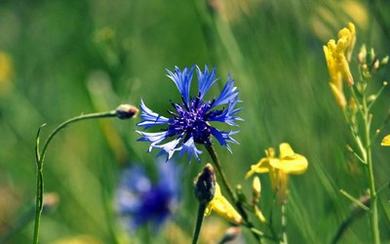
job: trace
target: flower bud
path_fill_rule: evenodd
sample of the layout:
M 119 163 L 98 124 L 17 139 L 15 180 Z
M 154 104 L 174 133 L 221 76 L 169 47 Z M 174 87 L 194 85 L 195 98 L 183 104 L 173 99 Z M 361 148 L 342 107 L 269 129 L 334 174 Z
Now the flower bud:
M 380 62 L 379 59 L 376 59 L 373 65 L 373 69 L 378 70 L 380 66 Z
M 43 211 L 45 211 L 46 212 L 51 210 L 56 207 L 59 203 L 60 199 L 58 194 L 53 192 L 54 193 L 45 193 L 43 197 Z
M 202 171 L 197 177 L 195 181 L 195 193 L 196 197 L 201 204 L 206 204 L 212 200 L 214 196 L 215 192 L 216 179 L 215 172 L 211 164 L 206 164 Z
M 376 100 L 377 98 L 377 96 L 375 95 L 371 95 L 369 96 L 368 96 L 367 100 L 368 102 L 372 102 Z
M 383 65 L 387 64 L 389 60 L 389 56 L 385 56 L 381 61 L 381 65 Z
M 139 110 L 135 106 L 127 104 L 122 104 L 118 106 L 115 111 L 116 111 L 116 116 L 120 119 L 129 119 L 134 117 L 138 114 Z
M 362 45 L 358 54 L 358 60 L 360 64 L 364 64 L 366 63 L 367 51 L 366 46 L 364 45 Z
M 254 206 L 254 209 L 256 217 L 258 218 L 261 223 L 263 223 L 267 222 L 265 217 L 261 210 L 256 206 Z
M 375 50 L 372 48 L 370 50 L 370 60 L 371 62 L 375 60 L 376 58 Z
M 252 185 L 253 201 L 254 205 L 259 201 L 261 190 L 261 184 L 260 180 L 258 176 L 255 176 L 253 179 Z

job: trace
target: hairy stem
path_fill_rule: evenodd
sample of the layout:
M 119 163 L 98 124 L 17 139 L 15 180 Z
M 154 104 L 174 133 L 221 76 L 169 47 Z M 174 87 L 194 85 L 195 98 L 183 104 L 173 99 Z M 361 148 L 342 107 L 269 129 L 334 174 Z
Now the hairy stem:
M 78 121 L 90 119 L 98 119 L 103 118 L 116 117 L 116 111 L 115 110 L 107 112 L 86 114 L 78 116 L 65 121 L 59 125 L 50 133 L 45 142 L 43 146 L 41 152 L 39 146 L 39 137 L 42 126 L 39 129 L 37 135 L 35 151 L 36 157 L 37 178 L 36 183 L 36 200 L 35 219 L 33 239 L 33 244 L 37 244 L 39 240 L 39 234 L 40 220 L 43 208 L 44 179 L 43 174 L 43 165 L 48 146 L 56 134 L 70 124 L 74 123 Z
M 198 240 L 200 232 L 204 217 L 204 213 L 206 208 L 206 204 L 202 203 L 200 203 L 198 209 L 196 223 L 193 236 L 192 244 L 196 244 Z

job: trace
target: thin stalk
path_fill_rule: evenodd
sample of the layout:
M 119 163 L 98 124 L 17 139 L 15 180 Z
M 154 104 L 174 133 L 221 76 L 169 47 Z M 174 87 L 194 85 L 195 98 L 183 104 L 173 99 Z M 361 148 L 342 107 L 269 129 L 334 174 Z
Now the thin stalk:
M 282 238 L 281 243 L 284 244 L 288 244 L 287 227 L 286 209 L 287 201 L 283 201 L 282 205 L 281 206 L 281 220 L 282 234 Z
M 196 218 L 196 223 L 193 236 L 192 244 L 196 244 L 198 240 L 200 232 L 204 217 L 204 213 L 206 208 L 206 204 L 202 203 L 200 203 L 198 208 L 197 219 Z
M 370 222 L 372 235 L 373 243 L 380 244 L 380 235 L 378 221 L 377 194 L 375 184 L 375 179 L 373 165 L 372 157 L 370 133 L 371 121 L 371 116 L 367 104 L 366 95 L 363 98 L 363 107 L 364 115 L 363 119 L 365 136 L 366 142 L 365 140 L 366 146 L 365 144 L 366 153 L 367 171 L 369 183 L 370 195 L 371 202 L 370 207 Z
M 39 240 L 39 234 L 40 220 L 43 208 L 44 179 L 43 176 L 43 165 L 48 146 L 56 134 L 70 124 L 74 123 L 78 121 L 90 119 L 98 119 L 103 118 L 116 117 L 117 115 L 115 110 L 106 112 L 98 113 L 94 113 L 77 116 L 65 121 L 59 125 L 50 133 L 45 142 L 43 146 L 41 152 L 39 145 L 39 137 L 41 129 L 44 125 L 39 128 L 37 135 L 35 151 L 36 159 L 37 172 L 36 191 L 36 200 L 35 219 L 33 239 L 33 244 L 37 244 Z

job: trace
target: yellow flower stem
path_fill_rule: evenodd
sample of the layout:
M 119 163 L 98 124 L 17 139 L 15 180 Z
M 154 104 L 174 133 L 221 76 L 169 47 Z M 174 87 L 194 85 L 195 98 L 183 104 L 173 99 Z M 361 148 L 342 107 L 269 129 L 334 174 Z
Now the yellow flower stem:
M 364 123 L 365 141 L 366 156 L 365 160 L 367 163 L 367 171 L 369 183 L 370 193 L 371 204 L 370 205 L 370 220 L 372 235 L 373 243 L 380 244 L 380 236 L 378 220 L 377 194 L 376 190 L 374 173 L 372 157 L 370 132 L 371 126 L 371 121 L 372 117 L 370 113 L 369 114 L 369 109 L 367 105 L 367 99 L 364 93 L 362 102 L 363 107 L 362 109 L 364 113 L 363 122 Z
M 106 112 L 98 113 L 94 113 L 77 116 L 66 121 L 57 126 L 49 135 L 46 140 L 40 152 L 39 141 L 40 131 L 45 124 L 41 126 L 38 130 L 36 139 L 35 154 L 36 165 L 37 169 L 36 192 L 36 200 L 35 219 L 33 239 L 33 244 L 37 244 L 39 240 L 39 236 L 40 218 L 42 213 L 43 207 L 44 180 L 43 175 L 43 165 L 48 146 L 56 134 L 67 126 L 71 124 L 82 120 L 93 119 L 108 118 L 117 116 L 116 110 Z
M 197 215 L 196 223 L 193 236 L 192 243 L 193 244 L 197 244 L 197 243 L 199 236 L 200 232 L 204 217 L 204 213 L 207 206 L 207 204 L 203 203 L 199 203 L 199 205 Z
M 288 244 L 287 228 L 287 224 L 286 211 L 287 200 L 285 200 L 282 202 L 281 209 L 281 221 L 282 233 L 282 237 L 281 244 Z
M 227 190 L 229 199 L 232 201 L 237 208 L 238 211 L 241 215 L 244 221 L 243 225 L 247 227 L 251 232 L 256 240 L 260 243 L 262 235 L 258 233 L 262 233 L 261 231 L 257 231 L 254 227 L 252 223 L 248 220 L 247 214 L 241 203 L 238 201 L 232 189 L 229 184 L 223 171 L 219 160 L 217 155 L 212 145 L 212 144 L 207 145 L 207 143 L 205 146 L 219 175 L 221 177 L 222 183 L 225 189 Z

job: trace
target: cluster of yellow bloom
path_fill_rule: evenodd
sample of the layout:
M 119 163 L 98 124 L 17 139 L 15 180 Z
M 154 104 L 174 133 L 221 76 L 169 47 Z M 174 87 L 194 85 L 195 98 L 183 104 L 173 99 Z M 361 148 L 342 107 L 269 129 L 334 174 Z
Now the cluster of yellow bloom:
M 356 41 L 356 34 L 355 27 L 353 23 L 349 23 L 347 27 L 340 30 L 338 34 L 338 38 L 337 42 L 333 39 L 328 41 L 327 45 L 323 46 L 324 51 L 330 78 L 329 84 L 335 97 L 338 104 L 341 108 L 345 108 L 347 103 L 344 95 L 343 88 L 343 81 L 347 81 L 348 85 L 353 85 L 354 82 L 353 77 L 350 71 L 349 64 L 354 46 Z

